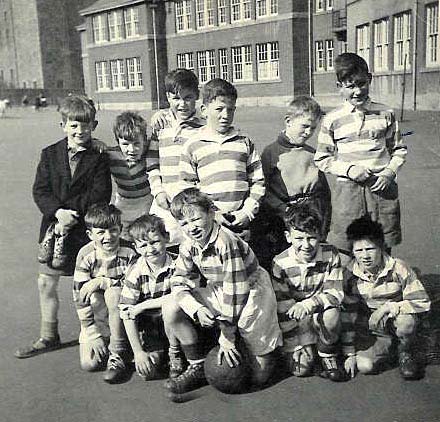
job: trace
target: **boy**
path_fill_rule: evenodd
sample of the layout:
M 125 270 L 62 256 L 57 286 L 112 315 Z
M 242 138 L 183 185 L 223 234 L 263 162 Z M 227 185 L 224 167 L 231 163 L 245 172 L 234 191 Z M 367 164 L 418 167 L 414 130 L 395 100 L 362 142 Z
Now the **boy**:
M 92 133 L 98 124 L 95 119 L 96 111 L 92 101 L 82 96 L 73 95 L 65 98 L 60 107 L 62 119 L 61 126 L 66 134 L 66 138 L 42 150 L 33 188 L 33 198 L 43 215 L 41 223 L 39 242 L 39 259 L 40 263 L 38 280 L 41 314 L 41 326 L 40 337 L 28 347 L 18 349 L 14 355 L 18 358 L 27 358 L 41 353 L 59 348 L 61 344 L 58 332 L 58 311 L 59 303 L 57 289 L 60 276 L 73 275 L 76 256 L 80 248 L 88 242 L 84 220 L 84 215 L 93 203 L 109 201 L 111 196 L 111 179 L 107 157 L 92 147 Z
M 103 291 L 109 317 L 110 341 L 108 349 L 110 353 L 104 378 L 105 382 L 112 383 L 119 382 L 126 374 L 126 367 L 125 362 L 128 356 L 128 344 L 122 321 L 119 316 L 118 304 L 124 276 L 130 262 L 134 260 L 136 254 L 130 244 L 120 238 L 122 226 L 121 221 L 121 212 L 114 205 L 96 204 L 89 208 L 85 217 L 87 234 L 91 241 L 79 251 L 74 275 L 73 296 L 81 326 L 80 341 L 80 360 L 81 368 L 88 371 L 96 370 L 102 363 L 107 354 L 107 349 L 101 333 L 95 323 L 94 314 L 91 303 L 91 299 L 95 292 Z
M 342 337 L 343 349 L 346 356 L 345 367 L 350 376 L 354 377 L 358 369 L 363 374 L 376 373 L 389 357 L 394 338 L 398 338 L 398 356 L 400 372 L 404 379 L 419 379 L 423 374 L 411 348 L 416 338 L 417 324 L 422 316 L 430 309 L 430 300 L 423 286 L 410 266 L 403 261 L 392 257 L 385 252 L 385 242 L 383 230 L 379 223 L 371 220 L 367 215 L 352 222 L 347 229 L 347 238 L 353 245 L 352 249 L 354 257 L 347 267 L 347 275 L 344 288 L 345 292 L 343 319 L 345 327 Z
M 171 213 L 179 223 L 188 238 L 180 247 L 175 272 L 171 280 L 172 292 L 171 297 L 163 304 L 163 316 L 166 332 L 171 345 L 180 345 L 189 364 L 185 372 L 174 378 L 170 378 L 166 384 L 166 388 L 173 393 L 183 393 L 200 387 L 206 384 L 203 365 L 205 354 L 197 326 L 212 327 L 218 322 L 220 330 L 218 360 L 224 359 L 229 366 L 233 367 L 240 364 L 242 357 L 238 348 L 238 340 L 242 340 L 250 354 L 250 361 L 254 368 L 253 381 L 261 385 L 266 382 L 270 374 L 272 360 L 271 353 L 281 342 L 281 334 L 276 316 L 276 301 L 268 273 L 259 266 L 254 254 L 247 243 L 227 229 L 219 225 L 214 218 L 214 206 L 212 200 L 195 188 L 189 188 L 176 195 L 171 204 Z
M 147 135 L 147 126 L 145 121 L 139 114 L 132 112 L 125 112 L 117 116 L 113 129 L 114 136 L 118 146 L 106 148 L 106 151 L 109 157 L 110 169 L 113 179 L 116 185 L 115 200 L 115 204 L 122 212 L 122 237 L 128 238 L 127 228 L 134 220 L 144 214 L 148 214 L 153 198 L 151 194 L 150 185 L 148 181 L 146 155 L 149 145 L 149 141 Z
M 160 129 L 154 128 L 148 153 L 148 175 L 152 193 L 154 197 L 151 213 L 157 215 L 163 219 L 167 230 L 170 234 L 171 243 L 178 243 L 181 238 L 181 231 L 169 212 L 169 208 L 172 198 L 180 191 L 179 184 L 180 169 L 179 165 L 182 147 L 190 135 L 205 123 L 196 115 L 196 101 L 199 96 L 198 79 L 192 71 L 184 69 L 176 69 L 167 74 L 165 78 L 165 89 L 170 108 L 162 114 L 165 125 Z
M 161 317 L 161 308 L 165 296 L 170 293 L 170 281 L 173 265 L 173 258 L 166 250 L 166 246 L 169 240 L 169 235 L 166 231 L 163 221 L 159 217 L 152 215 L 144 215 L 135 220 L 128 229 L 140 257 L 130 269 L 125 279 L 119 303 L 120 313 L 133 351 L 136 370 L 140 376 L 146 380 L 155 378 L 163 367 L 165 362 L 165 353 L 167 342 Z
M 389 248 L 401 242 L 400 214 L 397 185 L 395 181 L 396 175 L 406 159 L 407 150 L 401 138 L 394 112 L 386 106 L 370 101 L 369 92 L 372 76 L 369 72 L 367 63 L 359 56 L 353 53 L 343 53 L 335 59 L 337 83 L 345 103 L 326 115 L 321 126 L 315 158 L 316 165 L 324 172 L 338 176 L 332 194 L 333 205 L 330 230 L 328 241 L 347 253 L 352 249 L 345 235 L 346 229 L 353 220 L 370 213 L 373 218 L 382 224 L 385 236 L 386 247 Z
M 183 148 L 180 162 L 181 172 L 180 176 L 182 189 L 196 186 L 213 200 L 215 206 L 223 216 L 223 223 L 232 230 L 247 238 L 249 234 L 249 224 L 253 219 L 258 211 L 260 202 L 264 194 L 264 178 L 260 158 L 252 141 L 246 136 L 241 134 L 232 126 L 234 117 L 237 92 L 233 85 L 222 79 L 214 79 L 206 83 L 203 89 L 203 102 L 201 109 L 207 118 L 206 126 L 200 129 L 185 144 Z
M 345 377 L 336 359 L 340 328 L 340 306 L 343 299 L 343 290 L 342 286 L 343 276 L 340 258 L 335 248 L 327 244 L 320 244 L 322 229 L 322 220 L 315 210 L 302 205 L 289 211 L 286 221 L 287 230 L 286 237 L 291 244 L 289 248 L 274 258 L 273 265 L 273 284 L 277 300 L 278 318 L 283 335 L 283 345 L 281 350 L 287 360 L 290 371 L 296 376 L 302 377 L 311 374 L 314 362 L 314 345 L 316 345 L 323 369 L 322 375 L 333 381 L 343 381 Z
M 286 210 L 292 205 L 305 204 L 316 209 L 321 216 L 323 227 L 322 239 L 325 240 L 328 230 L 331 209 L 330 190 L 325 176 L 315 165 L 313 159 L 315 151 L 307 142 L 313 134 L 321 116 L 321 110 L 319 104 L 311 98 L 306 96 L 298 96 L 290 102 L 285 117 L 285 129 L 279 135 L 276 141 L 265 148 L 262 155 L 262 166 L 266 184 L 266 191 L 261 209 L 251 229 L 252 239 L 251 246 L 255 245 L 255 250 L 262 266 L 270 269 L 273 257 L 288 247 L 285 241 L 284 233 L 285 229 L 284 220 Z

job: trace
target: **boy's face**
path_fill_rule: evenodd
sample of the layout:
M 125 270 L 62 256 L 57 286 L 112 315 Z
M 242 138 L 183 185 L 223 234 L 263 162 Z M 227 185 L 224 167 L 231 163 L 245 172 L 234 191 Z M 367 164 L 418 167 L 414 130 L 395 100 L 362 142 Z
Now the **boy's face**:
M 299 260 L 303 262 L 312 262 L 316 255 L 319 247 L 320 241 L 320 235 L 317 233 L 310 233 L 291 227 L 286 234 L 287 241 L 291 243 L 295 253 Z
M 361 73 L 353 76 L 352 78 L 337 83 L 337 85 L 340 89 L 341 96 L 352 105 L 356 107 L 362 106 L 367 100 L 369 96 L 369 88 L 371 83 L 372 75 L 369 73 Z
M 383 261 L 382 248 L 378 245 L 368 239 L 361 239 L 353 242 L 353 249 L 352 247 L 353 254 L 360 268 L 365 272 L 376 274 L 381 267 Z
M 169 92 L 166 93 L 167 99 L 170 105 L 170 108 L 175 115 L 178 120 L 184 121 L 191 117 L 195 113 L 196 107 L 196 102 L 198 98 L 198 94 L 194 90 L 186 88 L 182 88 L 176 94 Z
M 206 105 L 202 105 L 202 111 L 206 114 L 207 120 L 207 127 L 213 131 L 222 134 L 227 133 L 232 125 L 236 108 L 236 101 L 235 99 L 223 96 L 219 96 Z
M 128 163 L 135 163 L 139 161 L 142 155 L 143 151 L 144 142 L 144 138 L 142 134 L 138 134 L 133 140 L 127 140 L 123 138 L 118 138 L 118 143 L 121 151 L 124 157 Z
M 146 238 L 140 239 L 134 239 L 135 248 L 138 253 L 145 258 L 147 262 L 153 265 L 157 266 L 161 266 L 164 264 L 166 257 L 166 249 L 167 243 L 169 239 L 163 236 L 160 232 L 156 231 L 149 231 Z
M 95 244 L 97 248 L 107 253 L 116 252 L 119 246 L 119 242 L 121 231 L 121 226 L 117 225 L 105 229 L 103 228 L 93 227 L 86 231 L 89 237 Z
M 211 211 L 207 212 L 198 206 L 193 206 L 189 211 L 182 219 L 178 220 L 179 224 L 186 235 L 197 242 L 202 245 L 202 246 L 206 244 L 212 231 L 214 222 L 214 213 Z
M 317 124 L 317 120 L 313 118 L 313 116 L 309 114 L 303 114 L 305 115 L 295 117 L 291 116 L 286 116 L 285 121 L 285 130 L 286 134 L 289 138 L 289 141 L 291 144 L 300 146 L 304 144 L 313 134 L 316 128 Z
M 98 122 L 96 121 L 86 122 L 82 122 L 68 119 L 62 123 L 63 130 L 67 136 L 69 145 L 79 147 L 87 147 L 90 143 L 91 139 L 91 135 L 93 131 L 96 127 Z

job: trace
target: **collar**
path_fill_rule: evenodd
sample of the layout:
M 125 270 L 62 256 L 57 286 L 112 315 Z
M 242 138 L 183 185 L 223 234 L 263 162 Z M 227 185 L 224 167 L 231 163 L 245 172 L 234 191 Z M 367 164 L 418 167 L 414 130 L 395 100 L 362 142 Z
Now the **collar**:
M 395 265 L 395 259 L 384 252 L 383 253 L 384 266 L 378 274 L 373 277 L 377 280 L 384 277 L 391 271 L 392 271 Z M 357 277 L 361 279 L 366 281 L 371 282 L 372 277 L 361 269 L 357 262 L 353 259 L 350 266 L 351 268 L 351 272 Z
M 199 129 L 199 137 L 201 140 L 222 143 L 232 139 L 240 135 L 240 131 L 232 126 L 227 133 L 223 134 L 218 133 L 213 131 L 206 126 L 204 126 Z
M 173 263 L 173 259 L 169 253 L 167 251 L 166 256 L 165 264 L 155 272 L 149 264 L 147 260 L 142 255 L 142 258 L 144 261 L 149 272 L 149 276 L 157 276 L 168 271 L 172 265 Z
M 206 122 L 197 110 L 188 118 L 184 120 L 178 120 L 176 116 L 173 111 L 169 108 L 169 119 L 172 127 L 179 126 L 183 126 L 186 124 L 191 123 L 193 122 L 201 125 L 205 125 Z
M 118 247 L 114 253 L 110 255 L 107 255 L 102 249 L 97 247 L 96 243 L 93 240 L 93 246 L 95 251 L 96 257 L 105 260 L 110 260 L 114 258 L 118 255 L 120 248 L 120 241 Z
M 67 144 L 67 148 L 68 152 L 72 154 L 73 155 L 87 150 L 87 148 L 83 146 L 71 145 L 68 140 Z
M 277 142 L 284 147 L 289 148 L 301 149 L 302 148 L 306 145 L 305 144 L 301 145 L 296 145 L 291 143 L 289 138 L 285 131 L 283 131 L 278 135 Z
M 213 223 L 213 228 L 206 244 L 203 246 L 197 243 L 195 243 L 196 247 L 200 252 L 204 252 L 208 249 L 216 242 L 220 232 L 221 227 L 215 220 Z
M 311 262 L 304 262 L 299 259 L 295 252 L 293 247 L 291 246 L 288 250 L 288 254 L 290 259 L 296 264 L 305 266 L 308 268 L 315 267 L 318 263 L 323 262 L 323 254 L 322 247 L 323 246 L 319 245 L 316 255 L 313 261 Z
M 354 106 L 355 105 L 350 104 L 348 100 L 344 101 L 344 107 L 351 113 L 355 111 L 367 111 L 370 109 L 371 105 L 372 102 L 370 97 L 368 97 L 365 103 L 358 107 Z

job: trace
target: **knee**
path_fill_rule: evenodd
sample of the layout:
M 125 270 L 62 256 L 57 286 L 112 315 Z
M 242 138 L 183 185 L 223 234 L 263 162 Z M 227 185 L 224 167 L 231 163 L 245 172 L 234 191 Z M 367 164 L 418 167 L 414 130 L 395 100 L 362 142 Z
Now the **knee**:
M 416 330 L 416 322 L 415 318 L 411 315 L 398 315 L 394 323 L 396 328 L 396 335 L 399 337 L 403 337 L 410 336 L 414 334 Z
M 172 295 L 168 295 L 164 301 L 162 305 L 162 317 L 165 325 L 172 325 L 180 321 L 182 312 L 181 308 L 180 308 Z
M 335 308 L 333 308 L 326 310 L 323 314 L 323 318 L 324 324 L 327 329 L 331 331 L 338 331 L 340 327 L 340 313 L 339 309 Z
M 358 356 L 357 357 L 356 362 L 358 371 L 363 374 L 368 374 L 373 373 L 375 369 L 374 366 L 374 362 L 370 359 L 366 357 Z
M 109 313 L 109 315 L 113 315 L 117 313 L 119 316 L 119 310 L 118 308 L 121 290 L 120 288 L 110 287 L 112 288 L 107 289 L 104 294 L 106 306 L 107 306 Z
M 40 274 L 38 278 L 38 287 L 40 294 L 44 295 L 45 296 L 51 296 L 55 293 L 58 279 L 46 274 Z

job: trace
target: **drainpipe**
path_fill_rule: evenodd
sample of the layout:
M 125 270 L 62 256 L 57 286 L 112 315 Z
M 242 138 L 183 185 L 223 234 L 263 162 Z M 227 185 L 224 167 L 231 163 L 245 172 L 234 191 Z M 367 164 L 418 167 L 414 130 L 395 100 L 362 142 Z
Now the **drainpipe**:
M 418 45 L 418 7 L 419 3 L 418 0 L 415 0 L 413 9 L 413 13 L 414 19 L 413 18 L 414 25 L 413 23 L 414 31 L 413 43 L 412 78 L 412 85 L 413 107 L 414 112 L 417 108 L 417 74 L 418 66 L 417 59 L 418 53 L 417 55 Z

